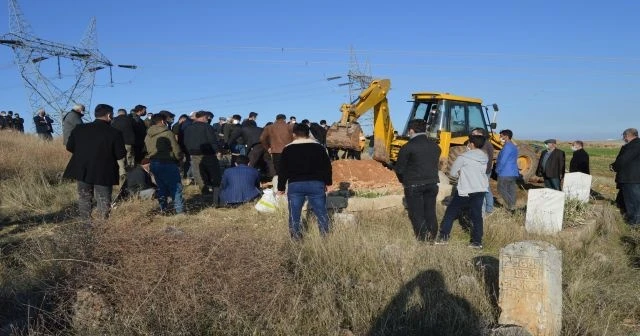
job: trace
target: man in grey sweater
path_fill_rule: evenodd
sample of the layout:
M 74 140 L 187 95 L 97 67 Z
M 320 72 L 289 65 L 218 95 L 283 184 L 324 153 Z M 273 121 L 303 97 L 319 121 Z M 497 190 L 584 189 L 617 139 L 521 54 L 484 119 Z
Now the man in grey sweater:
M 469 150 L 458 157 L 452 166 L 450 173 L 452 177 L 458 177 L 458 185 L 452 199 L 445 212 L 441 225 L 439 236 L 436 242 L 437 245 L 447 244 L 453 223 L 464 207 L 468 207 L 473 226 L 472 231 L 472 242 L 468 247 L 477 248 L 482 248 L 483 225 L 482 210 L 485 194 L 488 187 L 488 181 L 486 175 L 486 170 L 488 158 L 487 154 L 481 150 L 485 142 L 485 137 L 478 135 L 470 135 L 468 146 Z

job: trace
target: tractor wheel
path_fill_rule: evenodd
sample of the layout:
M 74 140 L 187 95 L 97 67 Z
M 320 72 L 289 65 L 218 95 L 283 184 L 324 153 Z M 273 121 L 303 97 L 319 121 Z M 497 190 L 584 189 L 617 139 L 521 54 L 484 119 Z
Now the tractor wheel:
M 522 176 L 525 183 L 529 181 L 529 179 L 535 176 L 536 171 L 538 164 L 539 159 L 537 154 L 531 146 L 527 144 L 520 144 L 517 146 L 518 150 L 518 158 L 517 162 L 520 173 Z
M 448 176 L 450 181 L 453 183 L 457 184 L 457 178 L 452 178 L 450 175 L 450 170 L 458 156 L 467 151 L 467 147 L 465 146 L 452 146 L 449 150 L 449 154 L 445 164 L 443 164 L 442 171 Z

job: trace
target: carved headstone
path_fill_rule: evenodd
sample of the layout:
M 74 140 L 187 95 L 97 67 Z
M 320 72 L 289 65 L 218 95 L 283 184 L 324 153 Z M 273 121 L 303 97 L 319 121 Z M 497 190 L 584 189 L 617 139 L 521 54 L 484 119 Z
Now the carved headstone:
M 592 180 L 592 176 L 590 175 L 579 172 L 574 173 L 569 173 L 565 174 L 563 184 L 563 190 L 565 194 L 567 199 L 577 199 L 583 202 L 589 202 Z
M 500 250 L 499 282 L 499 305 L 501 309 L 499 323 L 506 325 L 518 325 L 523 327 L 535 336 L 553 336 L 560 335 L 562 322 L 562 252 L 550 243 L 539 241 L 524 241 L 510 244 Z
M 565 196 L 563 192 L 551 189 L 545 188 L 543 189 L 530 189 L 528 192 L 528 197 L 525 222 L 525 228 L 527 232 L 542 234 L 554 234 L 560 232 L 562 228 L 564 212 Z

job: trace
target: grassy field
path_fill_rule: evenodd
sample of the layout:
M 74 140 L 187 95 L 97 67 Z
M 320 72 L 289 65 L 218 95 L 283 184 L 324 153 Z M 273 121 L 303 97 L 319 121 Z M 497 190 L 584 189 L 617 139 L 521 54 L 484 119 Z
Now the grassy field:
M 110 221 L 88 231 L 74 220 L 76 196 L 73 183 L 59 179 L 68 157 L 60 142 L 42 143 L 30 136 L 0 133 L 0 217 L 0 334 L 33 335 L 461 335 L 483 335 L 497 324 L 497 259 L 500 248 L 514 241 L 547 240 L 563 251 L 563 335 L 640 335 L 640 233 L 628 230 L 618 213 L 605 199 L 583 206 L 568 204 L 565 216 L 567 227 L 559 236 L 537 236 L 525 232 L 523 214 L 513 216 L 499 209 L 486 220 L 484 251 L 467 249 L 468 234 L 455 225 L 453 243 L 447 246 L 432 246 L 415 241 L 406 214 L 401 209 L 356 214 L 358 225 L 337 225 L 327 238 L 320 238 L 312 220 L 306 240 L 295 244 L 288 239 L 286 213 L 259 214 L 249 205 L 234 209 L 204 208 L 193 187 L 186 187 L 188 216 L 168 217 L 156 215 L 156 202 L 130 201 L 115 209 Z M 593 173 L 607 185 L 613 184 L 606 168 L 618 149 L 603 149 Z M 442 218 L 444 208 L 438 205 L 438 218 Z

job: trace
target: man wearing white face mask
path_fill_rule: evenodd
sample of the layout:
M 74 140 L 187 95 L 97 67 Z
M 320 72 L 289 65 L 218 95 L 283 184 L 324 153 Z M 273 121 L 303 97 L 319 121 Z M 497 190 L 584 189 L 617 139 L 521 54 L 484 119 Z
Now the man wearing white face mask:
M 585 174 L 590 174 L 589 160 L 589 156 L 587 152 L 583 148 L 583 141 L 577 140 L 572 143 L 572 147 L 573 155 L 570 162 L 569 172 L 581 172 Z
M 507 210 L 514 211 L 515 209 L 517 194 L 517 189 L 516 182 L 519 175 L 519 171 L 517 163 L 518 155 L 518 150 L 511 140 L 513 136 L 513 131 L 506 129 L 499 132 L 501 141 L 504 144 L 502 149 L 499 153 L 496 162 L 497 185 L 498 191 L 504 200 Z

